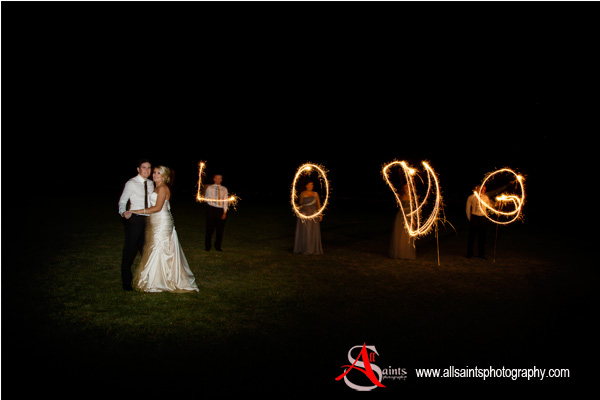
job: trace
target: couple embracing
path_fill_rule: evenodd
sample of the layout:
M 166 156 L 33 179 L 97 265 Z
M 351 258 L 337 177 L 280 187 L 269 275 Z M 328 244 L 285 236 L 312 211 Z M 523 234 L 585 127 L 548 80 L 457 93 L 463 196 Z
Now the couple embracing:
M 169 168 L 162 166 L 152 167 L 148 159 L 138 160 L 138 175 L 127 182 L 119 202 L 119 214 L 125 218 L 126 230 L 121 269 L 123 290 L 136 290 L 148 292 L 184 292 L 199 291 L 193 274 L 186 259 L 178 239 L 170 209 L 170 201 L 171 192 L 169 186 L 172 173 Z M 142 254 L 142 260 L 133 274 L 131 268 L 138 251 Z M 128 201 L 131 209 L 127 210 Z M 151 173 L 153 180 L 149 179 Z

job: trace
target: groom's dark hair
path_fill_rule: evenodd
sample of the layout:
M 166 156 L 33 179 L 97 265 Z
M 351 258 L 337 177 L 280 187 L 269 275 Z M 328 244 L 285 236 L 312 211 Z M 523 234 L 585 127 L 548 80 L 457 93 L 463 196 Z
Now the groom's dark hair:
M 145 163 L 149 163 L 151 164 L 150 160 L 146 159 L 139 159 L 137 162 L 137 168 L 140 168 L 141 166 L 141 164 Z

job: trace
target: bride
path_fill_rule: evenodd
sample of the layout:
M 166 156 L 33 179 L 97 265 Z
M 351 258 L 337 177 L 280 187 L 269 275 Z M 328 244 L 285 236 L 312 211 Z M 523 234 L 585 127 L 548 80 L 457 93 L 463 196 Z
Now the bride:
M 169 199 L 171 194 L 168 184 L 170 180 L 171 172 L 169 168 L 162 166 L 158 166 L 153 169 L 153 180 L 155 184 L 155 190 L 150 196 L 150 208 L 126 211 L 127 213 L 144 214 L 149 214 L 146 225 L 144 249 L 141 262 L 134 274 L 133 286 L 136 290 L 148 292 L 182 292 L 199 291 L 195 282 L 195 278 L 188 264 L 178 239 L 170 209 Z

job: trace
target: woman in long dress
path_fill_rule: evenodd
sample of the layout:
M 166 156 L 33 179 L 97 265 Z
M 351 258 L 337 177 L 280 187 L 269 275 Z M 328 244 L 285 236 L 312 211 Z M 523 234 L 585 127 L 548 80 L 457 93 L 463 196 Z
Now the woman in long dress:
M 322 219 L 322 215 L 308 219 L 298 217 L 296 227 L 294 248 L 293 252 L 303 254 L 323 254 L 321 241 L 320 222 Z M 312 215 L 322 207 L 318 193 L 313 191 L 314 186 L 313 182 L 308 182 L 305 186 L 305 190 L 299 196 L 299 204 L 300 212 L 305 215 Z
M 178 239 L 170 209 L 170 190 L 167 184 L 169 183 L 171 172 L 169 168 L 162 166 L 158 166 L 153 169 L 153 180 L 155 184 L 155 190 L 150 196 L 150 208 L 138 210 L 132 210 L 127 212 L 138 214 L 149 214 L 146 224 L 144 249 L 141 262 L 134 274 L 133 283 L 134 290 L 148 292 L 184 292 L 199 291 L 195 282 L 195 278 L 188 264 Z
M 398 210 L 393 227 L 392 236 L 389 254 L 391 258 L 410 259 L 416 259 L 416 253 L 414 239 L 409 234 L 404 220 L 403 211 L 404 209 L 404 214 L 410 214 L 410 198 L 408 192 L 408 185 L 404 185 L 402 194 L 400 198 L 402 209 Z

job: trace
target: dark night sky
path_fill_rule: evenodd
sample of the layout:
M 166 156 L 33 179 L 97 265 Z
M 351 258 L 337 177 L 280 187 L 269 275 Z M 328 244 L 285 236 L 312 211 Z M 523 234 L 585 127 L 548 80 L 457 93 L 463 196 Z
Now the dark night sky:
M 397 5 L 390 9 L 403 17 L 397 21 L 378 7 L 361 9 L 349 4 L 346 18 L 335 9 L 326 9 L 308 19 L 270 18 L 260 14 L 248 20 L 248 5 L 241 5 L 235 10 L 215 6 L 195 5 L 158 8 L 156 4 L 118 8 L 110 4 L 61 6 L 47 19 L 48 6 L 24 7 L 10 3 L 2 9 L 16 29 L 5 29 L 3 41 L 3 189 L 9 165 L 14 185 L 59 196 L 74 193 L 90 196 L 118 197 L 125 181 L 135 174 L 135 161 L 142 156 L 176 169 L 175 190 L 186 193 L 195 191 L 198 160 L 206 160 L 211 172 L 221 171 L 230 190 L 249 200 L 269 193 L 286 198 L 295 169 L 306 160 L 326 166 L 335 196 L 350 197 L 368 193 L 391 196 L 379 175 L 382 164 L 401 158 L 416 166 L 427 159 L 437 171 L 447 200 L 463 202 L 471 187 L 490 171 L 507 165 L 526 175 L 528 187 L 540 206 L 551 207 L 544 198 L 567 182 L 582 179 L 581 171 L 573 176 L 557 166 L 556 160 L 570 160 L 589 149 L 590 121 L 596 102 L 587 70 L 591 56 L 582 40 L 590 36 L 585 21 L 565 33 L 533 8 L 513 16 L 508 8 L 495 20 L 458 16 L 450 22 L 446 18 L 447 4 L 425 14 L 422 7 Z M 34 189 L 26 182 L 30 176 L 42 177 Z M 507 31 L 502 15 L 511 16 L 511 29 Z M 437 29 L 428 29 L 418 21 L 426 21 Z M 477 15 L 482 11 L 479 6 L 470 11 Z M 552 5 L 545 10 L 554 16 Z

